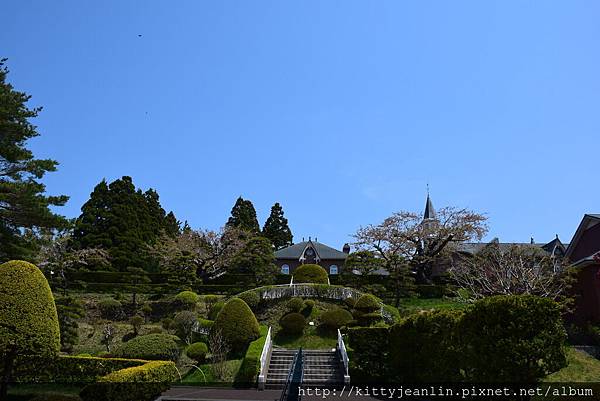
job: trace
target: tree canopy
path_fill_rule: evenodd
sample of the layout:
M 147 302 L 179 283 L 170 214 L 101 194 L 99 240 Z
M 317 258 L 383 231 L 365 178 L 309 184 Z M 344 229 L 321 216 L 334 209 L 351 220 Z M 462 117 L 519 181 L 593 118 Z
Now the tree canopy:
M 41 107 L 31 109 L 27 106 L 30 96 L 25 93 L 14 90 L 13 86 L 5 80 L 9 71 L 4 65 L 5 59 L 0 59 L 0 262 L 12 259 L 21 259 L 32 260 L 37 248 L 36 238 L 41 231 L 67 227 L 68 222 L 65 218 L 51 211 L 50 206 L 62 206 L 68 201 L 68 196 L 45 196 L 45 186 L 40 181 L 47 172 L 55 171 L 59 162 L 49 159 L 36 159 L 31 151 L 26 146 L 27 140 L 39 136 L 37 128 L 29 121 L 41 112 Z
M 158 193 L 154 190 L 150 189 L 143 193 L 141 189 L 136 189 L 130 176 L 125 176 L 108 184 L 104 179 L 95 187 L 88 201 L 81 207 L 82 213 L 76 221 L 73 236 L 73 245 L 76 249 L 95 248 L 104 248 L 109 252 L 113 266 L 122 271 L 131 266 L 144 267 L 148 265 L 147 245 L 154 243 L 159 236 L 163 234 L 174 236 L 179 230 L 179 224 L 172 213 L 166 214 L 159 201 Z
M 276 250 L 292 245 L 293 235 L 288 225 L 288 221 L 284 216 L 283 209 L 279 203 L 276 203 L 272 206 L 270 214 L 265 223 L 262 231 L 262 235 L 270 240 Z
M 237 200 L 231 211 L 231 215 L 226 224 L 226 228 L 235 228 L 253 233 L 259 233 L 260 229 L 255 208 L 250 200 L 245 200 L 240 196 Z

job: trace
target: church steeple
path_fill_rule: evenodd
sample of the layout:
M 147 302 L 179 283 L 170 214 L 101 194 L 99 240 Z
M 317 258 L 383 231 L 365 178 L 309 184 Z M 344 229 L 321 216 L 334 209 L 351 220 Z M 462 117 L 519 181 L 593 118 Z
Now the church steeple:
M 425 209 L 423 217 L 423 220 L 434 220 L 436 219 L 436 215 L 435 210 L 432 203 L 429 192 L 429 187 L 427 190 L 427 197 Z

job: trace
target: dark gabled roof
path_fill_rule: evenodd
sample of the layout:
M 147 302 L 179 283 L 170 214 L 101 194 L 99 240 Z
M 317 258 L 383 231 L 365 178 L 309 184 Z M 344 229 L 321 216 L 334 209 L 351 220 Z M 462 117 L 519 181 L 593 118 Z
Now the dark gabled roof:
M 566 248 L 569 244 L 562 244 L 558 238 L 556 238 L 548 243 L 533 243 L 529 242 L 525 243 L 501 243 L 496 238 L 489 243 L 481 243 L 483 242 L 475 243 L 465 242 L 457 244 L 456 251 L 471 254 L 477 253 L 491 243 L 496 243 L 500 249 L 505 250 L 513 246 L 529 246 L 541 249 L 549 253 L 554 253 L 555 247 L 561 245 Z
M 570 258 L 575 247 L 579 241 L 580 238 L 583 233 L 589 226 L 590 220 L 600 220 L 600 214 L 585 214 L 582 219 L 568 247 L 567 246 L 566 257 Z
M 431 220 L 436 219 L 435 209 L 434 208 L 431 200 L 429 195 L 428 193 L 427 197 L 425 209 L 423 218 L 424 220 L 431 219 Z
M 304 241 L 279 250 L 275 252 L 275 257 L 278 259 L 299 259 L 308 245 L 312 245 L 320 260 L 327 259 L 334 259 L 345 260 L 349 255 L 321 243 L 312 240 L 310 241 Z

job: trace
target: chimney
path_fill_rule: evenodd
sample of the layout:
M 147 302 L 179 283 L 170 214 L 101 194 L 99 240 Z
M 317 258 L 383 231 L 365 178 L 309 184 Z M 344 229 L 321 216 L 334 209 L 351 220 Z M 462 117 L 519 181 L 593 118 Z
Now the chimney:
M 534 239 L 535 238 L 531 237 L 530 242 L 530 244 L 534 244 L 535 242 L 534 243 Z
M 350 245 L 347 243 L 345 243 L 342 250 L 344 253 L 349 254 L 350 252 Z
M 318 242 L 318 238 L 316 236 L 315 238 L 315 242 Z

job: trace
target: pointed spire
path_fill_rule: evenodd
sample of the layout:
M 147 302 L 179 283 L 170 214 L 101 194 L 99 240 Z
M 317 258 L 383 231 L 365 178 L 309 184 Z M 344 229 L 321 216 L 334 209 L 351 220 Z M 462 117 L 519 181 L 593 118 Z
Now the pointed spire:
M 426 220 L 432 220 L 436 219 L 435 209 L 434 209 L 429 193 L 429 187 L 427 197 L 425 209 L 423 219 Z

